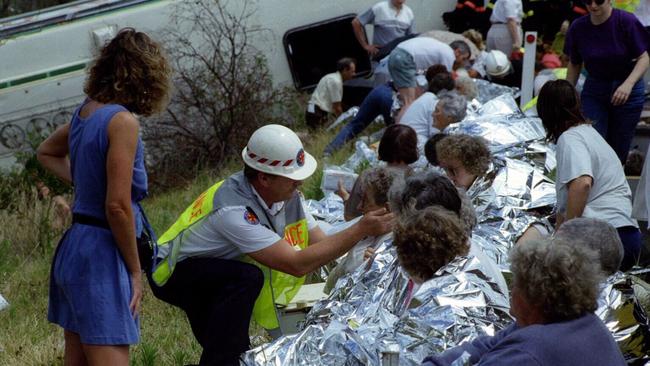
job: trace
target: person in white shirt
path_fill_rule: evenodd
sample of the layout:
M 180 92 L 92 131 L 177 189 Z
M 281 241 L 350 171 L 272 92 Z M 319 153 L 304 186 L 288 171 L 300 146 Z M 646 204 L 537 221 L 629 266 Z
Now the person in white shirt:
M 494 50 L 498 50 L 502 52 L 506 55 L 511 55 L 513 51 L 517 51 L 521 48 L 523 32 L 521 26 L 523 15 L 523 6 L 521 0 L 497 0 L 494 6 L 490 19 L 492 25 L 487 34 L 487 47 L 488 51 Z
M 438 96 L 430 92 L 425 93 L 413 103 L 411 105 L 404 114 L 400 123 L 410 126 L 415 130 L 418 136 L 418 145 L 423 146 L 428 139 L 434 135 L 442 132 L 450 124 L 459 122 L 466 116 L 467 103 L 467 99 L 455 91 L 446 91 L 442 90 L 438 92 Z
M 275 309 L 277 303 L 286 305 L 293 297 L 304 280 L 303 276 L 342 255 L 366 236 L 380 236 L 392 230 L 393 216 L 384 209 L 366 213 L 357 223 L 334 235 L 326 236 L 304 206 L 303 198 L 298 189 L 303 181 L 313 174 L 318 166 L 316 160 L 305 151 L 297 135 L 284 125 L 266 125 L 254 132 L 242 152 L 243 170 L 212 186 L 197 198 L 159 239 L 158 260 L 152 272 L 147 275 L 155 297 L 182 309 L 186 313 L 194 334 L 203 349 L 200 363 L 207 365 L 239 365 L 239 355 L 249 348 L 248 332 L 251 316 L 254 315 L 256 322 L 268 330 L 277 330 L 279 325 Z
M 305 119 L 308 126 L 314 128 L 322 126 L 326 121 L 329 115 L 339 116 L 342 112 L 343 86 L 344 81 L 352 79 L 356 73 L 356 60 L 347 57 L 339 60 L 336 67 L 338 71 L 328 74 L 321 78 L 310 99 L 306 110 Z
M 557 170 L 556 184 L 557 198 L 557 222 L 556 227 L 560 228 L 564 221 L 577 217 L 584 217 L 600 219 L 607 222 L 616 228 L 624 247 L 625 252 L 621 270 L 626 270 L 632 267 L 638 260 L 641 248 L 641 238 L 637 222 L 630 217 L 632 212 L 631 193 L 621 164 L 615 152 L 582 114 L 578 95 L 571 83 L 566 80 L 548 81 L 541 89 L 538 99 L 537 109 L 549 139 L 557 144 L 556 150 Z
M 453 72 L 455 64 L 464 64 L 469 58 L 471 54 L 469 47 L 464 41 L 455 41 L 448 45 L 432 38 L 428 37 L 416 37 L 401 43 L 394 49 L 388 57 L 388 69 L 393 82 L 399 93 L 403 103 L 402 114 L 415 99 L 416 77 L 419 71 L 421 74 L 431 66 L 437 64 L 441 64 L 445 66 L 449 72 Z M 397 121 L 401 120 L 398 115 Z
M 376 55 L 382 47 L 396 39 L 414 34 L 414 16 L 412 10 L 405 4 L 405 0 L 389 0 L 380 2 L 376 4 L 366 11 L 353 19 L 352 24 L 355 35 L 361 46 L 372 56 Z M 372 42 L 368 42 L 364 29 L 366 24 L 373 24 L 374 26 Z

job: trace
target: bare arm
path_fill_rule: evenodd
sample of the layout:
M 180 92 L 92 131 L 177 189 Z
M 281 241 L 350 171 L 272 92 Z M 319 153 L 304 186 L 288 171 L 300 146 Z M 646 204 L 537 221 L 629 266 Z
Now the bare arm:
M 569 62 L 567 66 L 567 76 L 566 80 L 568 81 L 574 86 L 576 85 L 578 78 L 582 68 L 582 64 L 575 64 L 571 62 Z
M 352 25 L 355 36 L 362 47 L 364 49 L 371 55 L 377 54 L 378 50 L 378 46 L 369 44 L 366 37 L 363 24 L 359 20 L 356 16 L 352 21 Z
M 611 101 L 613 105 L 620 105 L 625 104 L 630 94 L 632 89 L 639 79 L 644 75 L 647 70 L 650 63 L 650 59 L 646 50 L 644 53 L 639 56 L 632 71 L 625 81 L 620 85 L 614 93 Z
M 517 21 L 513 18 L 508 18 L 507 23 L 507 27 L 511 36 L 513 44 L 513 46 L 512 44 L 513 49 L 521 47 L 521 41 L 519 31 L 518 32 L 519 28 Z
M 340 102 L 334 102 L 333 104 L 332 102 L 332 107 L 334 115 L 338 117 L 339 116 L 341 115 L 342 111 L 342 103 Z
M 255 260 L 271 268 L 296 276 L 302 276 L 344 254 L 358 242 L 366 236 L 379 235 L 389 232 L 392 228 L 394 220 L 394 215 L 381 208 L 366 215 L 357 223 L 349 228 L 331 236 L 327 236 L 318 228 L 311 230 L 310 234 L 313 244 L 300 251 L 294 250 L 292 246 L 283 239 L 264 249 L 248 254 Z
M 586 206 L 588 198 L 593 182 L 592 176 L 584 175 L 574 179 L 568 183 L 568 192 L 566 216 L 563 220 L 569 220 L 577 217 L 581 217 Z
M 56 129 L 56 131 L 40 144 L 37 150 L 37 158 L 41 165 L 61 179 L 71 184 L 72 180 L 70 169 L 70 162 L 68 156 L 69 151 L 68 140 L 70 124 L 67 123 Z
M 117 246 L 124 260 L 131 277 L 133 289 L 133 296 L 130 305 L 133 313 L 137 313 L 142 293 L 141 272 L 136 244 L 135 225 L 131 202 L 131 189 L 133 169 L 138 139 L 138 132 L 139 126 L 137 120 L 129 112 L 120 112 L 113 117 L 108 126 L 108 136 L 109 144 L 106 161 L 107 187 L 105 207 L 106 217 Z

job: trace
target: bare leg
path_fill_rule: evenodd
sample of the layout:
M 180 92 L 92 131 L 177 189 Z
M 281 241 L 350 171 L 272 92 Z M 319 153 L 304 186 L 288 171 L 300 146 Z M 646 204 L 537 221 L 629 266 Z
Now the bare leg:
M 401 118 L 406 111 L 410 105 L 415 99 L 415 88 L 398 88 L 398 92 L 401 98 L 403 104 L 401 109 L 398 115 L 395 120 L 395 123 L 400 123 Z
M 112 346 L 104 345 L 93 345 L 83 344 L 83 351 L 90 366 L 128 366 L 129 362 L 129 346 L 127 345 Z
M 64 366 L 84 366 L 88 365 L 86 359 L 84 355 L 82 346 L 79 335 L 70 331 L 64 330 L 65 347 L 64 356 Z

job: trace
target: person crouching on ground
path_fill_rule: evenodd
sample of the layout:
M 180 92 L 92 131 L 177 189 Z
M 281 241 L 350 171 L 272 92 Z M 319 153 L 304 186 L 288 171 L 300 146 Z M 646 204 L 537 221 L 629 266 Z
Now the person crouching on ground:
M 341 256 L 364 237 L 382 235 L 392 230 L 393 216 L 385 208 L 367 213 L 354 225 L 332 236 L 325 235 L 315 220 L 304 207 L 304 200 L 298 190 L 304 180 L 313 174 L 317 167 L 316 160 L 303 149 L 302 142 L 292 130 L 280 125 L 266 125 L 255 131 L 242 152 L 243 170 L 212 186 L 197 198 L 159 239 L 158 264 L 149 275 L 152 291 L 156 297 L 182 309 L 186 313 L 194 335 L 203 349 L 200 365 L 239 365 L 239 355 L 249 348 L 249 326 L 252 313 L 256 322 L 272 333 L 279 335 L 279 322 L 276 315 L 276 304 L 285 305 L 294 297 L 304 281 L 304 275 Z
M 607 328 L 595 314 L 600 281 L 604 278 L 600 268 L 594 264 L 598 261 L 596 252 L 581 246 L 554 243 L 549 240 L 533 240 L 516 245 L 510 254 L 511 268 L 513 276 L 510 313 L 516 318 L 515 322 L 493 336 L 482 336 L 439 354 L 425 358 L 423 362 L 424 366 L 436 366 L 451 365 L 465 352 L 470 354 L 470 363 L 483 366 L 535 365 L 546 366 L 622 366 L 626 363 L 615 341 Z
M 310 98 L 305 115 L 305 120 L 309 128 L 315 128 L 322 127 L 327 121 L 329 115 L 339 116 L 342 112 L 343 86 L 343 82 L 352 79 L 356 73 L 356 60 L 347 57 L 339 60 L 336 66 L 337 71 L 333 73 L 328 74 L 321 78 Z

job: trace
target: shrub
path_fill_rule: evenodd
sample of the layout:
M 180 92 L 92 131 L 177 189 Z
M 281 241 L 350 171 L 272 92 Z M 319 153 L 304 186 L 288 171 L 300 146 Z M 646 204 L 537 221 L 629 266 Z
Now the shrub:
M 175 70 L 174 81 L 175 90 L 169 107 L 161 117 L 145 121 L 144 136 L 149 154 L 148 159 L 152 174 L 152 181 L 164 185 L 173 185 L 177 179 L 186 180 L 196 175 L 197 169 L 205 167 L 218 167 L 225 159 L 238 155 L 252 132 L 263 124 L 285 122 L 278 110 L 287 100 L 287 92 L 274 89 L 265 56 L 251 45 L 253 38 L 264 36 L 264 30 L 251 26 L 251 18 L 254 13 L 250 0 L 236 2 L 215 0 L 199 0 L 190 2 L 179 2 L 176 6 L 169 31 L 165 36 L 165 43 Z

